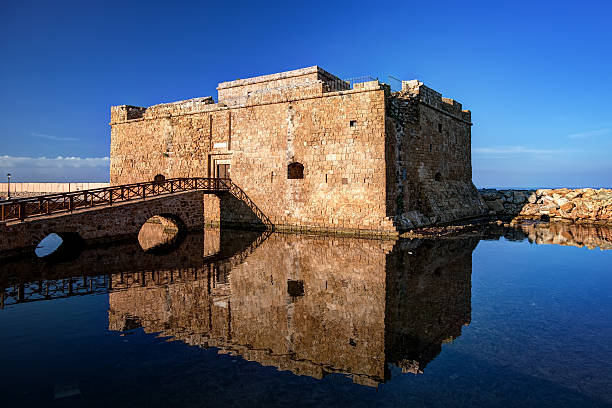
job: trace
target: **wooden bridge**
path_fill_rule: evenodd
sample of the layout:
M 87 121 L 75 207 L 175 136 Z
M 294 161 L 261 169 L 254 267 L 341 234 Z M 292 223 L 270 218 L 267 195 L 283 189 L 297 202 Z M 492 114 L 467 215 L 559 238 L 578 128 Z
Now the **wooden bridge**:
M 230 179 L 193 177 L 191 178 L 175 178 L 156 181 L 119 185 L 102 188 L 63 193 L 57 193 L 17 199 L 11 199 L 0 202 L 0 222 L 13 221 L 22 221 L 27 218 L 58 213 L 71 212 L 78 209 L 105 206 L 109 206 L 123 202 L 160 196 L 189 191 L 201 190 L 213 193 L 232 190 L 233 183 Z
M 113 186 L 65 193 L 58 193 L 0 201 L 0 258 L 31 249 L 45 236 L 52 232 L 76 232 L 85 240 L 106 239 L 117 235 L 136 234 L 147 219 L 155 215 L 168 215 L 177 218 L 187 230 L 199 229 L 206 224 L 202 194 L 220 195 L 228 194 L 221 202 L 226 204 L 228 199 L 240 202 L 240 209 L 258 220 L 264 230 L 273 230 L 274 226 L 270 219 L 265 215 L 243 190 L 228 178 L 192 178 L 178 178 Z M 205 216 L 207 220 L 219 219 L 219 214 L 215 215 L 214 211 L 235 212 L 237 207 L 233 202 L 213 210 Z

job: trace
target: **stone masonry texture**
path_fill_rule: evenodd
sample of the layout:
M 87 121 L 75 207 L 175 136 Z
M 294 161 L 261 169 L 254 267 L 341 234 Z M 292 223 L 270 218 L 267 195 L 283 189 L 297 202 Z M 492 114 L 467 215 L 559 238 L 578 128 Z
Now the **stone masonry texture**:
M 488 211 L 471 181 L 470 131 L 472 114 L 455 101 L 446 98 L 417 81 L 404 81 L 402 91 L 392 93 L 387 85 L 374 80 L 352 86 L 318 67 L 313 67 L 218 84 L 218 103 L 209 96 L 144 108 L 124 105 L 111 107 L 111 150 L 110 183 L 119 184 L 152 180 L 158 174 L 168 177 L 214 177 L 228 175 L 276 226 L 308 226 L 331 230 L 368 230 L 394 234 L 402 230 L 482 215 Z M 233 203 L 229 194 L 204 197 L 206 208 L 218 208 L 217 219 L 208 217 L 206 221 L 244 224 L 259 223 L 247 207 Z M 290 166 L 296 163 L 303 165 L 303 174 L 289 172 Z

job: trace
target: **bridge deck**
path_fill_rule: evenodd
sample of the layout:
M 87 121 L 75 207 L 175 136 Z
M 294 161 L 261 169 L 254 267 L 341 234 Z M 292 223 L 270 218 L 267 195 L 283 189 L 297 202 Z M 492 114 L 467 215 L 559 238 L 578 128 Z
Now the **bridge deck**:
M 93 207 L 110 206 L 117 203 L 172 194 L 182 192 L 200 190 L 211 193 L 232 190 L 232 184 L 231 179 L 190 177 L 192 178 L 174 178 L 161 181 L 156 181 L 119 185 L 102 188 L 65 193 L 57 193 L 25 198 L 7 200 L 0 203 L 0 222 L 16 220 L 25 220 L 26 218 L 50 214 L 71 212 L 76 209 Z

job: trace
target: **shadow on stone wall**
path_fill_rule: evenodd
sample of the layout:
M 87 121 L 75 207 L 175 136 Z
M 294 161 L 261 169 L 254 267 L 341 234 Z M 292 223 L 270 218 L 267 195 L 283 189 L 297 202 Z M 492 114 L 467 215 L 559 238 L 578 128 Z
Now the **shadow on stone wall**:
M 243 200 L 228 192 L 219 194 L 220 202 L 220 224 L 221 228 L 240 228 L 238 227 L 253 229 L 266 229 L 266 225 L 262 219 L 254 212 L 248 201 Z
M 319 379 L 333 372 L 351 376 L 356 383 L 374 386 L 389 379 L 388 362 L 409 372 L 418 373 L 440 352 L 442 344 L 459 336 L 462 327 L 470 322 L 471 255 L 478 238 L 431 241 L 381 241 L 296 235 L 272 234 L 241 263 L 217 262 L 188 273 L 199 278 L 153 288 L 134 285 L 109 295 L 109 329 L 122 331 L 140 326 L 147 332 L 156 333 L 202 347 L 216 347 L 223 353 L 235 353 L 251 361 Z M 169 271 L 165 271 L 163 281 L 169 282 Z

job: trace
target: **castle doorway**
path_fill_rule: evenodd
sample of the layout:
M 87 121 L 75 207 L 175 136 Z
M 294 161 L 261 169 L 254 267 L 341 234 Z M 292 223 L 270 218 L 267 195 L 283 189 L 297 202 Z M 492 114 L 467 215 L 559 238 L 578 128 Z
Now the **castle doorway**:
M 230 178 L 230 164 L 217 164 L 217 177 L 220 178 Z
M 213 169 L 214 177 L 219 178 L 231 178 L 230 168 L 231 160 L 227 159 L 215 159 L 214 161 L 214 165 Z
M 208 157 L 208 173 L 209 177 L 216 178 L 231 178 L 231 155 L 227 154 L 210 154 Z

